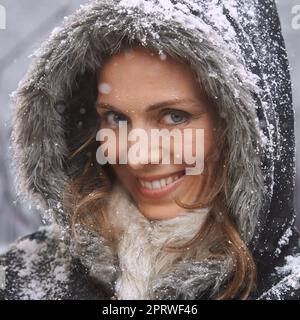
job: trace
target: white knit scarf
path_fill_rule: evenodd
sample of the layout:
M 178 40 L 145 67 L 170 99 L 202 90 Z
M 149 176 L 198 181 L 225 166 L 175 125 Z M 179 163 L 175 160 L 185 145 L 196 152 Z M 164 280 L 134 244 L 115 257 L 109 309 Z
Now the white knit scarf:
M 112 222 L 124 231 L 122 233 L 118 242 L 117 253 L 121 272 L 116 282 L 115 291 L 118 299 L 151 299 L 151 283 L 160 275 L 170 270 L 176 261 L 184 256 L 185 259 L 189 257 L 189 248 L 183 253 L 162 251 L 162 247 L 167 244 L 180 245 L 191 239 L 199 230 L 206 218 L 210 208 L 204 208 L 191 211 L 184 211 L 176 217 L 160 220 L 149 220 L 140 212 L 127 192 L 121 184 L 117 183 L 114 187 L 111 196 L 108 207 L 108 215 Z

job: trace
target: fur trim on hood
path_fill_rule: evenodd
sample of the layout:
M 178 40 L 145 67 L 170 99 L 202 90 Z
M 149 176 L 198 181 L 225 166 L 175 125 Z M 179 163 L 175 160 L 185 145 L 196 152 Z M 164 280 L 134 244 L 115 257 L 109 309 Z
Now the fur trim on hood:
M 260 210 L 263 206 L 263 180 L 258 155 L 258 149 L 261 144 L 261 134 L 258 128 L 258 120 L 255 113 L 261 102 L 254 99 L 254 95 L 261 94 L 256 84 L 259 78 L 248 70 L 234 28 L 223 14 L 223 5 L 200 3 L 187 3 L 167 6 L 168 1 L 149 2 L 121 1 L 116 8 L 117 1 L 96 1 L 84 7 L 73 16 L 66 20 L 62 29 L 57 29 L 36 55 L 35 64 L 21 83 L 15 96 L 18 109 L 16 115 L 13 137 L 15 163 L 20 179 L 20 193 L 29 193 L 33 199 L 39 199 L 46 211 L 60 224 L 67 224 L 61 204 L 62 192 L 68 179 L 67 160 L 70 150 L 70 137 L 84 137 L 87 130 L 91 129 L 95 115 L 95 101 L 84 99 L 86 112 L 82 117 L 77 109 L 82 101 L 74 101 L 75 92 L 79 85 L 84 86 L 83 80 L 88 81 L 87 77 L 98 72 L 107 56 L 116 53 L 124 43 L 140 43 L 153 49 L 189 61 L 209 96 L 217 98 L 220 111 L 228 125 L 228 139 L 230 143 L 230 172 L 233 187 L 230 193 L 230 206 L 235 213 L 240 232 L 247 241 L 253 237 Z M 76 114 L 75 119 L 69 119 L 71 112 Z M 215 17 L 216 12 L 221 20 Z
M 69 178 L 81 168 L 86 159 L 81 158 L 70 166 L 68 160 L 74 140 L 82 141 L 98 123 L 95 105 L 97 90 L 97 75 L 107 57 L 116 53 L 124 46 L 140 44 L 160 53 L 164 53 L 176 59 L 183 59 L 189 62 L 205 91 L 216 100 L 219 112 L 226 124 L 229 147 L 229 173 L 231 181 L 229 207 L 243 240 L 249 245 L 257 262 L 259 274 L 263 275 L 268 265 L 277 265 L 287 256 L 285 249 L 295 245 L 296 234 L 294 228 L 294 147 L 293 112 L 287 60 L 274 1 L 223 0 L 219 1 L 133 0 L 98 0 L 83 6 L 73 15 L 65 19 L 61 27 L 55 29 L 49 38 L 35 54 L 32 66 L 20 84 L 15 95 L 14 125 L 11 142 L 19 196 L 36 202 L 44 216 L 68 231 L 70 227 L 62 206 L 62 195 Z M 204 275 L 209 274 L 206 284 L 216 283 L 212 279 L 225 279 L 226 266 L 191 265 L 179 267 L 169 277 L 177 286 L 180 281 L 183 295 L 195 299 L 204 282 Z M 95 235 L 85 251 L 75 246 L 74 255 L 79 255 L 92 272 L 94 267 L 105 260 L 107 279 L 115 278 L 114 258 L 96 250 L 95 243 L 103 241 Z M 195 280 L 190 282 L 190 287 L 183 288 L 182 283 L 188 284 L 189 276 Z M 288 229 L 290 232 L 287 241 L 282 240 Z M 85 113 L 79 112 L 84 107 Z

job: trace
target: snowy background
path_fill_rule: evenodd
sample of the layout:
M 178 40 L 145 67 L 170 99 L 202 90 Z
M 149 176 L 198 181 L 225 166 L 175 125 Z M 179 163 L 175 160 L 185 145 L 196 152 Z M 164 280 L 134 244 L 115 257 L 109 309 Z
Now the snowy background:
M 39 214 L 29 204 L 17 202 L 14 190 L 13 177 L 9 169 L 8 146 L 8 141 L 11 129 L 11 107 L 9 95 L 16 87 L 28 67 L 30 60 L 29 56 L 39 47 L 42 41 L 46 39 L 51 31 L 62 21 L 63 17 L 69 14 L 86 1 L 82 0 L 0 0 L 0 252 L 6 249 L 8 244 L 20 236 L 33 231 L 41 224 Z M 294 29 L 292 23 L 294 15 L 292 8 L 300 4 L 300 0 L 277 0 L 277 4 L 290 61 L 293 85 L 294 103 L 296 114 L 296 137 L 300 137 L 300 58 L 300 28 Z M 300 187 L 300 158 L 299 149 L 300 139 L 297 138 L 297 168 L 298 173 L 296 189 L 296 211 L 300 211 L 300 200 L 298 196 Z M 1 22 L 1 9 L 5 9 L 6 16 L 5 27 L 3 30 L 3 19 Z

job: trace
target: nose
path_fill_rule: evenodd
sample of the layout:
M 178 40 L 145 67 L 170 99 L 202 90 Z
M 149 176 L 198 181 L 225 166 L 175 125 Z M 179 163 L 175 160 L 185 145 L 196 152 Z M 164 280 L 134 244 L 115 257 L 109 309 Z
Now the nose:
M 142 170 L 146 166 L 160 163 L 160 149 L 159 145 L 154 145 L 156 144 L 151 143 L 151 128 L 136 127 L 129 132 L 128 138 L 128 142 L 127 159 L 129 167 L 133 170 Z

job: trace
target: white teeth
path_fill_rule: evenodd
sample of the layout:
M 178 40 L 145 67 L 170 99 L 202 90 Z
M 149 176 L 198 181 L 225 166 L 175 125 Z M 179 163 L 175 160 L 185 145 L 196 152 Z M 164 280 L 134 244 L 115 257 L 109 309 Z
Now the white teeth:
M 166 180 L 165 179 L 161 179 L 160 182 L 161 187 L 165 187 L 166 185 Z
M 148 182 L 144 182 L 146 188 L 148 189 L 152 189 L 152 183 L 147 181 Z
M 172 183 L 173 182 L 173 178 L 172 177 L 168 177 L 166 180 L 166 183 L 167 185 Z
M 160 189 L 165 187 L 170 184 L 179 179 L 179 176 L 172 176 L 170 177 L 158 180 L 151 181 L 153 182 L 143 180 L 139 180 L 142 186 L 145 188 L 153 190 L 154 189 Z
M 152 184 L 152 189 L 156 189 L 161 188 L 160 181 L 153 181 Z

